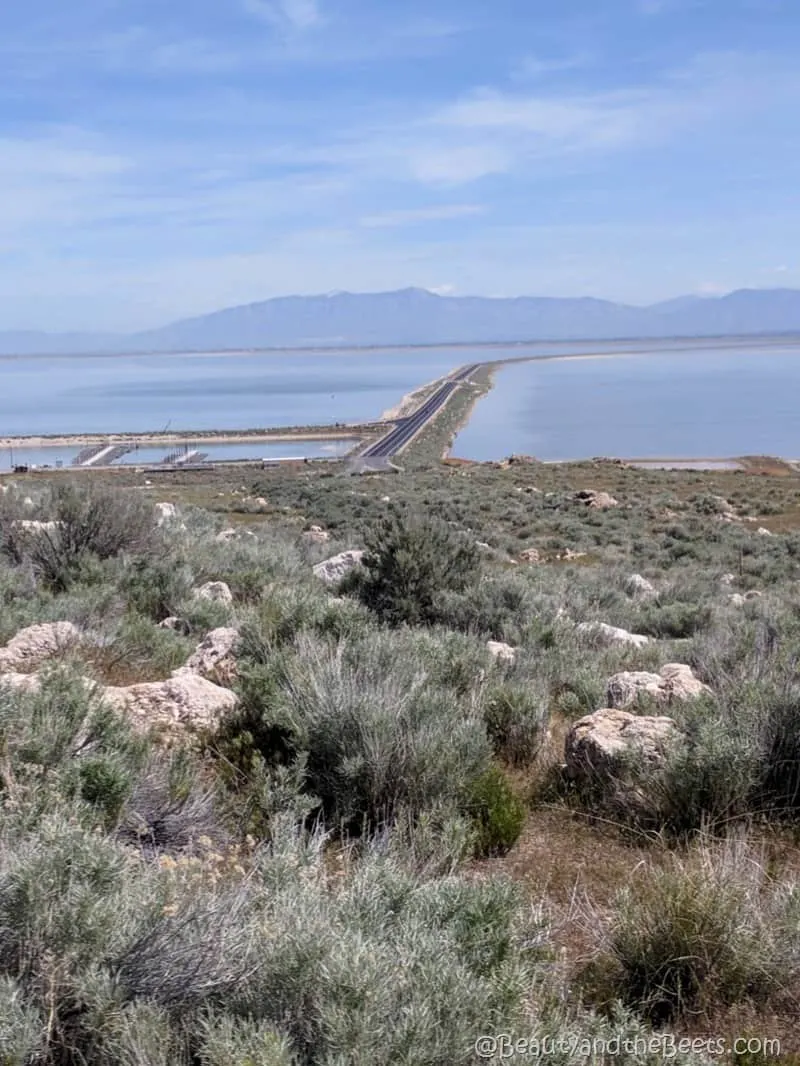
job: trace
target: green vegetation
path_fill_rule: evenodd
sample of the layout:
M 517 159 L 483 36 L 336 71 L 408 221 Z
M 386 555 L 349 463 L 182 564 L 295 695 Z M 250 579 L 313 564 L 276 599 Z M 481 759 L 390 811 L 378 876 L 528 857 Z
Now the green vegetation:
M 607 462 L 557 467 L 522 460 L 501 464 L 426 463 L 420 453 L 404 472 L 352 478 L 339 466 L 150 474 L 151 486 L 133 471 L 20 478 L 0 496 L 0 646 L 39 623 L 72 623 L 80 638 L 47 648 L 41 632 L 0 652 L 0 1061 L 23 1066 L 344 1066 L 472 1066 L 482 1033 L 561 1041 L 558 1063 L 586 1063 L 580 1040 L 746 1032 L 782 1039 L 784 1053 L 800 1052 L 795 1021 L 800 969 L 798 810 L 800 806 L 800 478 L 787 474 L 642 472 Z M 670 716 L 675 740 L 650 760 L 631 751 L 608 772 L 583 782 L 565 759 L 565 740 L 576 721 L 609 705 L 608 679 L 623 672 L 647 673 L 651 685 L 625 704 L 638 717 Z M 346 549 L 365 549 L 364 563 L 334 586 L 315 576 L 313 565 Z M 666 664 L 685 664 L 706 688 L 692 699 L 653 687 Z M 650 638 L 639 645 L 609 643 L 577 626 L 602 622 Z M 619 505 L 595 509 L 575 493 L 588 488 L 612 494 Z M 628 1065 L 661 1062 L 642 1042 L 619 1058 Z M 159 526 L 154 504 L 175 503 L 179 513 Z

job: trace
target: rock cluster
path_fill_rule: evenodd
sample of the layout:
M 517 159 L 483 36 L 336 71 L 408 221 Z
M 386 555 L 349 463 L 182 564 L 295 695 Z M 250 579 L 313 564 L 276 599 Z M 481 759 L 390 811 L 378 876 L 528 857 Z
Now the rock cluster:
M 592 509 L 607 509 L 619 506 L 618 501 L 607 492 L 589 489 L 578 491 L 575 495 L 575 500 Z
M 209 633 L 185 663 L 166 680 L 141 683 L 123 687 L 100 685 L 87 678 L 82 679 L 87 689 L 129 718 L 136 728 L 147 731 L 153 728 L 169 732 L 214 728 L 222 715 L 236 707 L 238 697 L 226 686 L 234 682 L 237 674 L 236 655 L 239 645 L 239 632 L 231 628 L 220 628 Z M 81 631 L 70 622 L 54 622 L 32 626 L 19 632 L 0 652 L 0 687 L 25 692 L 37 692 L 41 684 L 41 675 L 34 671 L 82 639 Z

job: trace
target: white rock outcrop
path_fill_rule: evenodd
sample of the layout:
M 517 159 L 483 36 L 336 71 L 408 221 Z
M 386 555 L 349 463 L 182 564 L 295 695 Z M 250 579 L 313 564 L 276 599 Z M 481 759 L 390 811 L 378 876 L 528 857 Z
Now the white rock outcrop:
M 210 581 L 194 590 L 193 597 L 197 599 L 220 603 L 229 606 L 233 604 L 233 596 L 229 587 L 225 582 L 219 581 Z
M 313 567 L 314 575 L 329 584 L 336 584 L 349 572 L 361 564 L 366 552 L 362 550 L 347 550 L 321 562 Z
M 564 754 L 568 774 L 574 779 L 589 784 L 616 778 L 623 783 L 632 772 L 656 768 L 662 764 L 671 745 L 677 742 L 682 735 L 675 722 L 669 717 L 638 716 L 622 709 L 606 708 L 584 717 L 574 723 L 566 736 Z
M 575 500 L 592 509 L 606 509 L 618 507 L 619 505 L 618 501 L 607 492 L 590 489 L 578 491 L 575 495 Z
M 220 627 L 209 632 L 182 668 L 175 672 L 173 676 L 186 673 L 194 674 L 220 685 L 231 685 L 236 679 L 238 673 L 236 655 L 240 642 L 240 633 L 233 627 Z
M 196 674 L 180 671 L 165 681 L 141 683 L 125 687 L 108 687 L 101 692 L 106 703 L 128 717 L 136 728 L 146 732 L 153 728 L 164 730 L 203 730 L 215 728 L 224 714 L 232 710 L 237 705 L 237 696 L 232 692 Z
M 177 509 L 173 503 L 167 502 L 157 502 L 154 508 L 157 516 L 156 520 L 159 527 L 166 525 L 173 522 L 177 519 L 178 515 Z
M 626 580 L 624 588 L 626 593 L 634 599 L 645 600 L 649 600 L 657 597 L 657 591 L 654 585 L 640 574 L 636 573 L 629 576 Z
M 600 622 L 583 622 L 576 625 L 576 631 L 579 635 L 604 646 L 623 645 L 629 645 L 633 647 L 640 648 L 650 643 L 650 638 L 644 635 L 632 633 L 624 629 Z
M 688 665 L 671 663 L 662 667 L 658 674 L 640 671 L 625 671 L 614 675 L 608 679 L 606 697 L 609 708 L 625 709 L 635 704 L 640 695 L 652 696 L 659 704 L 668 705 L 675 701 L 691 700 L 711 693 L 711 689 L 698 679 Z
M 538 564 L 542 561 L 540 551 L 535 547 L 531 547 L 524 550 L 520 553 L 520 559 L 524 562 L 531 564 Z
M 330 532 L 317 525 L 312 525 L 308 530 L 304 531 L 301 535 L 303 539 L 311 543 L 327 543 L 331 538 Z
M 507 643 L 489 640 L 486 645 L 487 649 L 492 657 L 498 662 L 510 665 L 513 665 L 516 659 L 516 652 L 514 648 Z
M 50 659 L 59 655 L 80 641 L 82 636 L 81 631 L 72 622 L 62 621 L 32 625 L 18 632 L 0 651 L 0 672 L 9 672 L 19 669 L 33 669 Z

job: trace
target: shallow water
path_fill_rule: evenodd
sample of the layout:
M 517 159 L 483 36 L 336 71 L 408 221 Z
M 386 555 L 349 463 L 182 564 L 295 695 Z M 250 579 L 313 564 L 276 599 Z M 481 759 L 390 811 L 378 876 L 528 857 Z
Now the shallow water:
M 184 354 L 138 356 L 0 357 L 0 437 L 47 434 L 141 432 L 263 428 L 298 425 L 320 425 L 371 420 L 396 403 L 409 391 L 470 361 L 468 351 L 450 349 L 445 350 L 321 353 Z
M 453 456 L 476 460 L 498 459 L 516 452 L 551 461 L 580 459 L 598 456 L 685 459 L 751 455 L 800 456 L 800 347 L 780 349 L 754 343 L 749 349 L 710 350 L 698 347 L 650 354 L 622 354 L 611 357 L 550 360 L 509 365 L 497 370 L 494 389 L 478 402 L 468 426 L 457 436 Z

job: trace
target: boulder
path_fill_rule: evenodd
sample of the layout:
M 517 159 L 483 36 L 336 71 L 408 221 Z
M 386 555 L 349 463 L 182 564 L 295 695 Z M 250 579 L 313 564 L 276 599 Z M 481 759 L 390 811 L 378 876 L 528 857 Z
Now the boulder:
M 734 584 L 736 580 L 735 574 L 731 573 L 724 573 L 719 579 L 719 583 L 724 586 L 728 587 Z
M 762 593 L 756 590 L 751 590 L 744 594 L 738 593 L 734 593 L 728 596 L 728 602 L 731 606 L 738 607 L 742 607 L 748 602 L 761 597 Z
M 177 510 L 174 504 L 167 502 L 160 502 L 155 504 L 155 510 L 157 518 L 157 525 L 160 527 L 173 522 L 177 517 Z
M 733 518 L 737 517 L 735 509 L 731 503 L 726 498 L 719 495 L 712 494 L 709 498 L 720 513 L 732 516 Z
M 765 536 L 769 537 L 773 536 L 772 532 L 764 527 L 760 527 L 756 530 L 756 534 L 760 536 Z
M 42 663 L 62 653 L 81 639 L 81 631 L 71 622 L 63 621 L 33 625 L 22 630 L 0 650 L 0 671 L 11 671 L 17 668 L 27 669 L 37 667 Z
M 579 491 L 575 495 L 575 500 L 592 509 L 607 509 L 619 506 L 618 500 L 606 492 L 588 489 Z
M 569 776 L 574 780 L 589 784 L 615 779 L 624 783 L 631 773 L 645 769 L 656 769 L 662 764 L 669 749 L 683 735 L 670 717 L 640 716 L 618 708 L 605 708 L 584 717 L 573 724 L 565 739 L 565 762 Z
M 139 730 L 146 732 L 155 727 L 161 729 L 212 729 L 217 726 L 222 716 L 236 707 L 237 698 L 234 693 L 195 674 L 181 671 L 165 681 L 135 684 L 127 687 L 108 687 L 103 692 L 103 698 L 110 706 L 126 715 Z
M 712 690 L 695 676 L 689 665 L 676 663 L 670 663 L 663 666 L 659 672 L 663 680 L 663 689 L 666 695 L 666 702 L 670 703 L 676 700 L 689 700 L 712 694 Z
M 520 559 L 525 562 L 532 564 L 538 564 L 542 561 L 540 550 L 534 547 L 531 547 L 520 553 Z
M 40 686 L 40 679 L 36 673 L 27 674 L 12 672 L 0 674 L 0 691 L 4 688 L 16 691 L 31 692 L 35 692 L 39 690 Z
M 486 645 L 487 649 L 492 657 L 498 662 L 506 664 L 513 665 L 516 658 L 516 652 L 514 648 L 507 643 L 489 640 Z
M 302 534 L 303 539 L 311 543 L 327 543 L 330 539 L 330 532 L 317 525 L 312 525 L 309 530 L 304 531 Z
M 225 582 L 217 581 L 212 581 L 205 584 L 194 590 L 194 598 L 197 599 L 220 603 L 230 606 L 233 602 L 233 596 L 229 587 Z
M 629 631 L 600 622 L 585 622 L 577 624 L 576 631 L 579 635 L 584 636 L 604 646 L 625 645 L 641 648 L 650 643 L 650 638 L 644 635 L 630 633 Z
M 624 586 L 626 593 L 634 599 L 645 600 L 654 599 L 657 595 L 657 591 L 654 585 L 640 574 L 632 574 L 627 579 Z
M 625 671 L 614 675 L 608 680 L 606 696 L 609 708 L 624 709 L 636 703 L 640 694 L 649 695 L 661 704 L 667 705 L 677 700 L 690 700 L 706 694 L 711 694 L 711 690 L 696 677 L 688 665 L 671 663 L 663 666 L 657 674 L 648 672 L 634 671 Z
M 221 627 L 209 632 L 182 668 L 174 673 L 173 677 L 185 673 L 195 674 L 221 685 L 229 685 L 236 681 L 237 675 L 236 653 L 240 640 L 239 632 L 235 628 Z
M 215 541 L 219 543 L 226 543 L 238 539 L 239 534 L 237 530 L 233 528 L 226 528 L 215 535 Z
M 659 674 L 642 671 L 624 671 L 611 676 L 607 682 L 606 699 L 609 708 L 623 709 L 635 704 L 640 695 L 648 695 L 661 700 L 663 678 Z
M 313 567 L 313 573 L 319 578 L 329 584 L 336 584 L 347 574 L 356 567 L 360 565 L 366 553 L 362 550 L 348 550 L 321 562 Z

